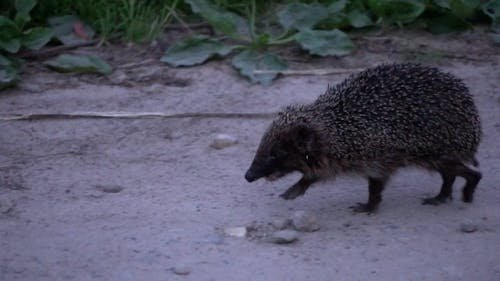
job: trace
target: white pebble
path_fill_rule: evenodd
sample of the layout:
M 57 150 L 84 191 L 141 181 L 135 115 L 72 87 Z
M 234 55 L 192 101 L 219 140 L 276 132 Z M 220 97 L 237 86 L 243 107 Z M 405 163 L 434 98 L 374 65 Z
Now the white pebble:
M 247 233 L 247 228 L 245 227 L 229 227 L 224 229 L 224 233 L 227 235 L 237 237 L 245 237 Z
M 238 143 L 238 140 L 233 136 L 226 134 L 216 134 L 212 142 L 211 147 L 217 149 L 221 149 L 234 145 Z
M 270 236 L 270 241 L 277 244 L 286 244 L 294 242 L 298 239 L 298 232 L 293 230 L 281 230 L 273 233 L 271 237 Z

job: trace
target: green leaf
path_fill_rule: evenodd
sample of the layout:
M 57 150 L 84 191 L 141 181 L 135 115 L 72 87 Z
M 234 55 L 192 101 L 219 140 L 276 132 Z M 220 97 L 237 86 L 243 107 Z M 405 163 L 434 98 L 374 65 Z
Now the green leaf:
M 330 31 L 304 30 L 299 32 L 296 37 L 296 41 L 305 49 L 309 51 L 312 54 L 323 56 L 331 55 L 340 56 L 346 55 L 352 52 L 354 48 L 354 46 L 352 42 L 346 34 L 338 29 Z
M 487 15 L 493 20 L 498 19 L 500 19 L 500 0 L 491 0 L 482 5 L 482 11 Z
M 65 16 L 55 17 L 48 18 L 49 25 L 52 29 L 56 38 L 65 45 L 76 44 L 86 42 L 92 39 L 95 35 L 95 31 L 87 24 L 82 22 L 78 17 L 70 15 Z M 76 30 L 80 25 L 82 31 L 86 37 L 79 34 Z
M 54 59 L 46 61 L 45 64 L 50 68 L 60 72 L 70 72 L 89 73 L 93 73 L 110 74 L 112 71 L 112 67 L 103 60 L 98 57 L 91 55 L 72 55 L 62 54 Z
M 18 14 L 24 15 L 28 15 L 33 8 L 34 8 L 37 3 L 37 1 L 35 0 L 16 0 L 15 3 L 15 7 Z
M 327 9 L 330 15 L 333 14 L 337 13 L 343 10 L 346 6 L 348 2 L 347 0 L 338 0 L 335 2 L 330 4 Z
M 249 78 L 253 83 L 258 82 L 264 85 L 268 85 L 271 84 L 272 80 L 277 77 L 279 71 L 287 69 L 287 65 L 285 61 L 273 54 L 269 53 L 264 53 L 264 54 L 249 50 L 245 50 L 234 57 L 232 61 L 232 65 L 239 70 L 241 74 Z M 260 74 L 253 72 L 257 70 L 265 71 L 267 70 L 272 72 Z
M 0 47 L 6 51 L 13 53 L 17 52 L 20 46 L 18 39 L 21 35 L 20 31 L 16 25 L 15 22 L 4 16 L 0 16 Z
M 187 3 L 190 4 L 191 8 L 194 13 L 198 14 L 202 17 L 218 31 L 221 32 L 234 39 L 248 39 L 251 37 L 250 28 L 247 20 L 236 14 L 228 11 L 223 10 L 207 0 L 186 0 Z
M 12 64 L 12 62 L 6 57 L 0 54 L 0 67 L 3 66 L 8 66 Z
M 500 0 L 491 0 L 483 4 L 481 8 L 484 14 L 488 15 L 492 20 L 492 29 L 500 29 Z
M 278 19 L 279 23 L 283 26 L 285 30 L 291 30 L 295 29 L 297 30 L 310 29 L 314 27 L 317 23 L 324 19 L 328 17 L 328 11 L 323 5 L 315 3 L 314 4 L 296 3 L 287 4 L 283 9 L 278 12 Z
M 23 15 L 24 14 L 17 14 L 15 17 L 14 21 L 16 26 L 17 26 L 19 30 L 22 30 L 27 23 L 31 21 L 31 17 L 27 14 Z
M 0 40 L 0 49 L 2 49 L 8 52 L 13 53 L 17 53 L 19 50 L 21 46 L 20 40 L 16 39 L 11 39 L 7 41 Z
M 434 3 L 438 6 L 442 8 L 449 9 L 451 8 L 450 0 L 434 0 Z
M 425 8 L 425 4 L 420 1 L 416 0 L 369 0 L 368 4 L 372 12 L 377 16 L 384 22 L 389 24 L 396 23 L 400 25 L 402 24 L 409 23 L 413 21 L 424 12 Z
M 348 17 L 349 22 L 353 27 L 360 28 L 372 25 L 372 21 L 370 17 L 365 13 L 361 12 L 358 10 L 353 10 L 347 14 L 347 19 Z
M 210 58 L 218 55 L 220 56 L 224 56 L 230 53 L 234 48 L 223 44 L 216 40 L 203 36 L 194 36 L 175 44 L 166 50 L 165 54 L 161 59 L 161 61 L 169 64 L 175 67 L 180 66 L 189 66 L 199 64 L 204 62 Z
M 450 7 L 453 13 L 454 14 L 459 17 L 459 18 L 464 19 L 470 18 L 475 14 L 476 10 L 480 3 L 479 0 L 451 0 L 450 3 Z
M 10 87 L 16 84 L 19 80 L 19 71 L 16 64 L 12 62 L 7 58 L 1 55 L 0 56 L 0 90 Z
M 35 27 L 25 32 L 22 40 L 23 45 L 27 48 L 33 50 L 38 50 L 49 42 L 53 36 L 53 32 L 52 29 L 48 28 L 40 27 Z

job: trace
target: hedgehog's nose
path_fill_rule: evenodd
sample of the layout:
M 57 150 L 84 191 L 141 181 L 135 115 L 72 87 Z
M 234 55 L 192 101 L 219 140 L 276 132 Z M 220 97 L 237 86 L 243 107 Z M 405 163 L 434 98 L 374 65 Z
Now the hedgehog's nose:
M 256 180 L 257 178 L 251 169 L 250 169 L 246 172 L 245 177 L 245 178 L 248 182 L 252 182 Z

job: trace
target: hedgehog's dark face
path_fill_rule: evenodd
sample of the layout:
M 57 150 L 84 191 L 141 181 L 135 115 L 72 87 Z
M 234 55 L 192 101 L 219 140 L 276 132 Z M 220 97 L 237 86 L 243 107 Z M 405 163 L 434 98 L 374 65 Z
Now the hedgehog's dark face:
M 313 130 L 302 124 L 289 127 L 273 123 L 262 139 L 256 154 L 252 163 L 245 175 L 246 181 L 251 182 L 264 177 L 268 180 L 275 180 L 285 175 L 294 171 L 298 171 L 306 174 L 310 169 L 313 151 L 316 140 L 316 136 Z

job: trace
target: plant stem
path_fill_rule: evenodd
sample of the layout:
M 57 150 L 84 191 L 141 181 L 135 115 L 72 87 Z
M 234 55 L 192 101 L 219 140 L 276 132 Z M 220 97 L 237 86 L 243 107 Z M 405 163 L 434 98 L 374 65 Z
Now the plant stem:
M 294 34 L 288 37 L 283 39 L 273 40 L 269 41 L 268 45 L 279 45 L 288 43 L 294 41 L 296 38 L 296 34 Z
M 255 40 L 256 36 L 255 29 L 255 24 L 256 8 L 256 4 L 255 0 L 252 0 L 251 3 L 251 10 L 250 25 L 250 29 L 252 40 L 252 41 Z

